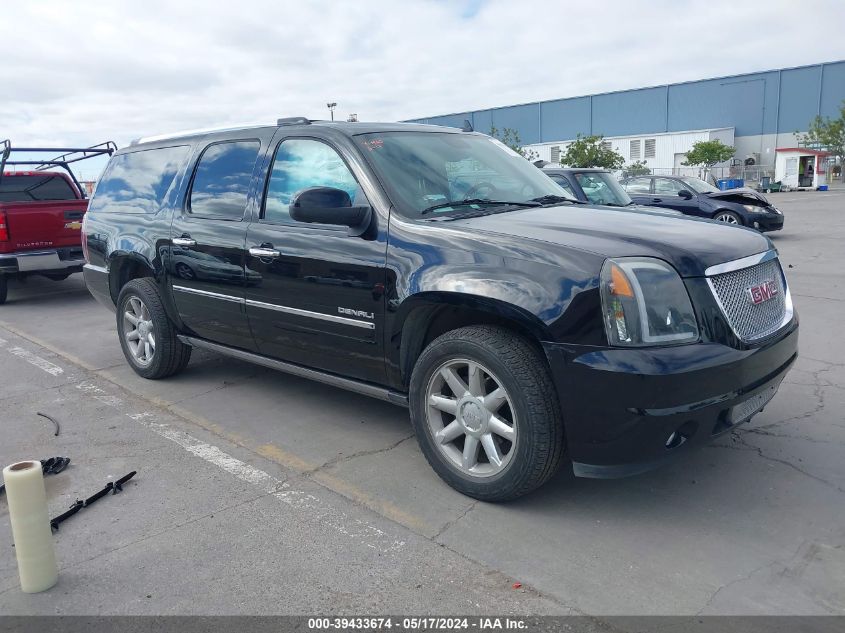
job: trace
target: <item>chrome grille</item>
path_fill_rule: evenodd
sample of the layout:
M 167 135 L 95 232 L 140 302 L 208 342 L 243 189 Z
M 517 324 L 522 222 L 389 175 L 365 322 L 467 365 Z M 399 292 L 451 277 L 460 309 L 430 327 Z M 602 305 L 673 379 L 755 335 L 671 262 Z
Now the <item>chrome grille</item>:
M 777 331 L 787 321 L 787 314 L 790 310 L 788 292 L 778 258 L 772 258 L 755 265 L 707 277 L 711 287 L 733 331 L 744 341 L 751 341 L 765 337 Z M 777 292 L 772 298 L 757 304 L 753 304 L 749 289 L 763 284 L 768 281 L 774 282 Z

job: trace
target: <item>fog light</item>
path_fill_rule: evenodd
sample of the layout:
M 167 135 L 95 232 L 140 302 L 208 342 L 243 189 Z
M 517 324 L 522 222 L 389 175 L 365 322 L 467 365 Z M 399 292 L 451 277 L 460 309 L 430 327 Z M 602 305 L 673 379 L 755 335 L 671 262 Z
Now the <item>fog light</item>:
M 667 440 L 665 444 L 666 448 L 671 449 L 675 448 L 679 446 L 685 442 L 687 438 L 678 432 L 676 431 L 671 433 Z
M 678 447 L 694 436 L 697 431 L 698 425 L 696 421 L 690 420 L 679 427 L 669 435 L 665 443 L 665 447 L 668 449 L 673 449 Z

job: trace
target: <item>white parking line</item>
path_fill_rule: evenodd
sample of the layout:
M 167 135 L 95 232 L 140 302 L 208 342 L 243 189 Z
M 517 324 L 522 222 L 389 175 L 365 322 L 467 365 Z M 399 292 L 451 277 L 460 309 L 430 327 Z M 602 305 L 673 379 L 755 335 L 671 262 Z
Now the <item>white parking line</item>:
M 343 512 L 324 502 L 314 495 L 294 488 L 289 484 L 224 452 L 219 448 L 163 423 L 156 422 L 157 416 L 150 412 L 125 413 L 126 416 L 148 429 L 180 446 L 190 453 L 271 495 L 288 506 L 305 514 L 308 518 L 356 540 L 365 546 L 386 553 L 396 552 L 404 548 L 405 542 L 390 537 L 386 532 L 363 520 L 351 518 Z M 92 383 L 84 382 L 76 385 L 77 389 L 118 410 L 122 410 L 124 403 L 120 398 L 108 395 L 106 391 Z
M 19 357 L 42 370 L 54 376 L 58 376 L 64 373 L 64 370 L 60 367 L 44 359 L 29 351 L 19 347 L 12 347 L 7 350 L 10 353 Z

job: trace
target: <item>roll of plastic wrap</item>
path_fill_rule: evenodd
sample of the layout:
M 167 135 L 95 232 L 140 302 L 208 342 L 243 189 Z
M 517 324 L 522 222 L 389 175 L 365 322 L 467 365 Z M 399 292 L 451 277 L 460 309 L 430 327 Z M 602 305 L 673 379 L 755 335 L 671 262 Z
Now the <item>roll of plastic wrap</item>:
M 25 461 L 10 465 L 3 469 L 3 474 L 22 591 L 29 593 L 35 593 L 47 590 L 55 584 L 58 578 L 58 570 L 55 556 L 53 535 L 50 527 L 46 495 L 41 464 L 39 461 Z

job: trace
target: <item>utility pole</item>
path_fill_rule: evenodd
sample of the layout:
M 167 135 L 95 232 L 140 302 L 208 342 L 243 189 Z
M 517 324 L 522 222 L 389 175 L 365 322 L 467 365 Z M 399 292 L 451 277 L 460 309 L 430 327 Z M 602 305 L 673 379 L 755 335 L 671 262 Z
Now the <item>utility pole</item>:
M 328 104 L 327 102 L 327 107 L 330 111 L 331 115 L 331 120 L 334 121 L 334 115 L 333 117 L 335 107 L 337 106 L 337 102 L 329 102 Z

